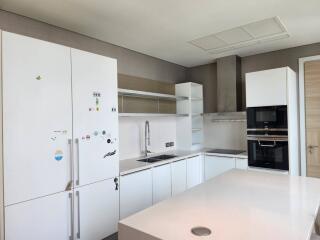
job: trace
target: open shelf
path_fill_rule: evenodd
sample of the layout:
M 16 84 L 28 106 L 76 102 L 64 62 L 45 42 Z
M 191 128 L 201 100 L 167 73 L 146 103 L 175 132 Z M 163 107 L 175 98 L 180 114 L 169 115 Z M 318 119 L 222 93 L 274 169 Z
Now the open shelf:
M 119 117 L 185 117 L 190 116 L 187 114 L 174 114 L 158 113 L 119 113 Z
M 189 99 L 188 97 L 171 95 L 170 94 L 166 94 L 151 92 L 139 91 L 135 90 L 125 89 L 118 88 L 118 96 L 132 97 L 143 98 L 159 99 L 175 101 L 181 100 L 185 100 Z
M 182 149 L 186 149 L 195 150 L 201 148 L 203 143 L 203 88 L 201 84 L 189 82 L 187 83 L 176 84 L 176 95 L 188 96 L 188 101 L 177 101 L 177 112 L 185 113 L 186 112 L 190 114 L 189 117 L 183 118 L 178 120 L 177 127 L 177 138 L 182 139 L 177 142 L 177 147 Z

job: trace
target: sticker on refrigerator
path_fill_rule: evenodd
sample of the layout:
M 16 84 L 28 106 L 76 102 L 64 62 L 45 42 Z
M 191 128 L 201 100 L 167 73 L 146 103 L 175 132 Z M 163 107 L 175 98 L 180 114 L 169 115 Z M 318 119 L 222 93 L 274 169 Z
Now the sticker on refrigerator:
M 57 150 L 55 153 L 54 158 L 56 161 L 61 161 L 63 158 L 63 152 L 61 150 Z

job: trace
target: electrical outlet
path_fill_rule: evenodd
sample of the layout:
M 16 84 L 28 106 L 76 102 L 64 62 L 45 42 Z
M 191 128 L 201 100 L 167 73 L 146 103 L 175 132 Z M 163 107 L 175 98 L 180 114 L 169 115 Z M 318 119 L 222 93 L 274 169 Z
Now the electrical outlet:
M 169 147 L 173 147 L 174 146 L 174 142 L 168 142 L 164 144 L 166 145 L 164 146 Z

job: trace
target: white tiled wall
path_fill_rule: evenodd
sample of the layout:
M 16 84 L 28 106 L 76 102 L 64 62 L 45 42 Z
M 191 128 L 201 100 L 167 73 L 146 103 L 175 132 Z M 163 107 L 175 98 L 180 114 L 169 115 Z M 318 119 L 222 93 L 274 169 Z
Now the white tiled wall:
M 232 149 L 247 150 L 246 131 L 246 122 L 212 122 L 210 117 L 204 117 L 204 147 L 213 148 Z
M 144 131 L 145 121 L 148 120 L 150 124 L 151 140 L 151 144 L 148 148 L 151 152 L 156 153 L 175 149 L 175 147 L 166 148 L 165 145 L 166 142 L 174 142 L 176 146 L 176 117 L 152 117 L 148 118 L 142 117 L 120 117 L 119 126 L 120 160 L 141 156 L 144 149 Z

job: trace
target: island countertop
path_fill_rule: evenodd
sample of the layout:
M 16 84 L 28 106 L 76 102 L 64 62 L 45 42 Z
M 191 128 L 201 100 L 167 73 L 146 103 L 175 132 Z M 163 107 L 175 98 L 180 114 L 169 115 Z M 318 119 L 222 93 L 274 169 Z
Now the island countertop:
M 179 195 L 155 205 L 145 210 L 120 221 L 119 226 L 119 240 L 153 240 L 157 239 L 172 240 L 204 239 L 221 240 L 309 240 L 320 203 L 320 179 L 300 177 L 246 170 L 232 170 L 224 174 L 214 178 Z M 191 229 L 197 226 L 203 226 L 208 228 L 213 232 L 208 236 L 198 237 L 191 234 Z

